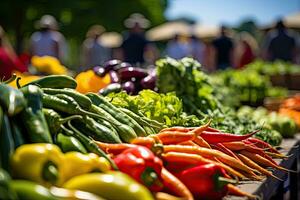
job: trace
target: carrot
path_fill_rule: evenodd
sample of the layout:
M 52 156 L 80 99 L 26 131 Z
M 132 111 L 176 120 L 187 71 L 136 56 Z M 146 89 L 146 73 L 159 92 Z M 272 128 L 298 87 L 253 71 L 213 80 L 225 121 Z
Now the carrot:
M 162 168 L 162 172 L 161 173 L 164 185 L 167 189 L 173 192 L 174 194 L 185 198 L 185 200 L 194 200 L 192 193 L 189 190 L 181 181 L 167 170 L 168 169 Z
M 227 186 L 229 194 L 232 195 L 241 196 L 245 196 L 249 198 L 250 199 L 257 199 L 257 196 L 250 194 L 240 190 L 240 189 L 235 186 L 231 184 L 228 184 Z
M 187 141 L 191 140 L 196 137 L 196 134 L 192 132 L 188 132 L 186 133 L 182 132 L 168 131 L 164 131 L 166 132 L 159 133 L 156 135 L 155 136 L 164 144 L 176 144 Z
M 219 130 L 211 127 L 208 127 L 207 130 L 213 132 L 223 132 Z
M 191 131 L 192 132 L 198 135 L 202 134 L 203 132 L 204 131 L 208 128 L 212 120 L 210 119 L 207 123 L 199 127 L 198 127 Z
M 211 149 L 211 146 L 200 136 L 198 136 L 194 138 L 193 141 L 195 143 L 199 146 L 201 147 L 205 147 Z
M 155 199 L 158 200 L 184 200 L 184 199 L 180 197 L 176 197 L 167 193 L 163 192 L 159 192 L 155 193 Z
M 185 142 L 179 143 L 179 145 L 193 146 L 199 146 L 197 144 L 192 141 L 187 141 Z
M 285 159 L 290 157 L 294 155 L 293 154 L 286 156 L 282 154 L 280 154 L 269 152 L 265 152 L 266 154 L 272 157 L 281 159 Z
M 266 167 L 270 167 L 274 168 L 288 172 L 295 172 L 295 171 L 287 169 L 278 165 L 273 163 L 267 159 L 255 153 L 253 153 L 243 150 L 243 151 L 239 152 L 255 162 Z
M 138 137 L 134 139 L 130 142 L 132 144 L 144 146 L 150 149 L 154 146 L 155 142 L 156 144 L 155 138 L 151 137 Z
M 259 131 L 260 130 L 257 130 L 245 135 L 237 135 L 229 133 L 217 132 L 203 131 L 201 135 L 201 137 L 209 143 L 218 143 L 229 142 L 240 141 L 246 139 L 250 137 Z
M 250 138 L 245 139 L 250 142 L 256 146 L 260 148 L 267 149 L 269 149 L 270 152 L 277 153 L 279 154 L 280 152 L 274 148 L 269 144 L 263 141 L 256 138 L 254 138 L 250 137 Z
M 245 165 L 239 160 L 237 160 L 234 158 L 228 155 L 217 150 L 210 149 L 198 147 L 191 146 L 175 145 L 165 145 L 164 148 L 164 153 L 171 152 L 177 152 L 195 154 L 200 155 L 206 158 L 212 158 L 216 157 L 217 158 L 225 164 L 231 167 L 236 168 L 240 170 L 242 170 L 250 174 L 251 174 L 252 170 L 252 169 Z
M 96 141 L 94 142 L 104 151 L 108 154 L 112 154 L 116 155 L 129 148 L 132 148 L 137 146 L 138 145 L 130 144 L 123 143 L 119 144 L 105 143 L 102 142 Z
M 238 151 L 246 149 L 246 145 L 241 141 L 237 141 L 235 142 L 223 142 L 222 144 L 227 148 L 233 151 Z
M 162 129 L 159 133 L 167 131 L 171 131 L 182 132 L 187 132 L 191 131 L 195 129 L 195 127 L 169 127 L 171 128 L 166 128 Z
M 218 162 L 207 159 L 199 155 L 193 154 L 184 153 L 176 152 L 167 152 L 169 153 L 162 154 L 162 157 L 165 161 L 170 162 L 183 162 L 191 164 L 204 164 L 213 163 L 225 169 L 230 174 L 242 179 L 245 179 L 246 177 L 240 173 L 228 166 L 222 163 L 218 163 Z
M 273 160 L 271 156 L 267 155 L 263 150 L 250 147 L 251 146 L 246 146 L 246 147 L 245 151 L 246 150 L 249 152 L 255 153 L 267 159 L 274 164 L 278 165 L 277 164 L 274 160 Z
M 234 158 L 238 160 L 240 160 L 231 150 L 226 147 L 221 143 L 215 143 L 217 144 L 213 144 L 216 149 Z
M 263 174 L 268 175 L 266 176 L 270 176 L 278 180 L 283 181 L 283 180 L 279 178 L 274 175 L 269 171 L 260 166 L 247 157 L 243 155 L 239 154 L 236 154 L 242 162 L 243 162 L 250 167 L 251 167 L 257 170 Z

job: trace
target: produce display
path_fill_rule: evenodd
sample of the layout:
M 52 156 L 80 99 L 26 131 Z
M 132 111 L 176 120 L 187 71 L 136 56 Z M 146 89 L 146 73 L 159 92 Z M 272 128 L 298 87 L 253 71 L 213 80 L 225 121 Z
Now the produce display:
M 287 116 L 291 118 L 295 121 L 299 128 L 300 128 L 300 97 L 299 95 L 295 95 L 294 97 L 289 98 L 284 101 L 280 107 L 279 113 L 283 115 Z
M 196 69 L 200 66 L 193 60 L 188 58 L 178 61 L 166 58 L 157 62 L 157 88 L 151 88 L 162 93 L 142 89 L 143 80 L 150 75 L 135 71 L 135 76 L 141 76 L 133 81 L 130 67 L 113 68 L 121 64 L 99 68 L 97 72 L 105 71 L 105 76 L 115 69 L 125 83 L 130 80 L 139 89 L 132 92 L 135 96 L 122 92 L 106 92 L 107 96 L 92 92 L 79 93 L 78 89 L 79 81 L 65 75 L 53 75 L 35 79 L 28 83 L 22 83 L 22 78 L 15 76 L 0 84 L 0 165 L 0 199 L 97 199 L 118 200 L 122 199 L 139 200 L 166 199 L 220 199 L 227 195 L 245 196 L 252 200 L 257 197 L 240 190 L 236 185 L 241 181 L 255 180 L 260 182 L 267 176 L 278 179 L 272 172 L 275 169 L 287 172 L 291 171 L 278 165 L 274 158 L 289 159 L 271 145 L 255 137 L 271 129 L 262 129 L 258 123 L 250 120 L 242 123 L 246 118 L 238 116 L 233 110 L 223 106 L 215 96 L 215 91 L 206 74 Z M 241 136 L 234 130 L 240 128 Z M 8 84 L 14 84 L 15 88 Z

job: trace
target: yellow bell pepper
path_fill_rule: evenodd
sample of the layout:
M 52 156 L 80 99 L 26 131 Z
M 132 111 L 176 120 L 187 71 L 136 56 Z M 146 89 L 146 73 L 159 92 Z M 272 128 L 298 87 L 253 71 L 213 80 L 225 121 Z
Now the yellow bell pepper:
M 104 77 L 100 77 L 93 72 L 93 70 L 87 70 L 89 71 L 82 72 L 77 75 L 75 79 L 78 84 L 76 90 L 82 93 L 95 92 L 95 93 L 99 91 L 101 89 L 105 87 L 110 84 L 111 81 L 109 73 L 107 73 Z
M 82 174 L 89 173 L 94 171 L 103 172 L 110 170 L 110 163 L 105 158 L 97 156 L 96 154 L 92 153 L 87 154 L 83 154 L 78 152 L 69 152 L 64 155 L 64 162 L 66 163 L 64 166 L 64 181 L 65 181 L 75 176 L 81 175 Z
M 136 181 L 126 174 L 119 172 L 114 171 L 110 171 L 106 173 L 94 173 L 86 174 L 74 177 L 65 183 L 62 187 L 69 189 L 73 189 L 85 191 L 93 193 L 108 200 L 154 200 L 153 196 L 147 188 Z
M 66 67 L 62 65 L 61 64 L 59 60 L 57 58 L 49 56 L 43 56 L 41 57 L 37 56 L 33 56 L 31 59 L 31 63 L 37 70 L 37 71 L 49 74 L 56 74 L 60 75 L 67 74 L 67 72 L 68 72 Z
M 21 146 L 17 148 L 13 155 L 11 159 L 11 164 L 12 170 L 14 177 L 24 179 L 30 180 L 41 184 L 47 186 L 53 185 L 58 185 L 61 183 L 63 172 L 62 174 L 64 160 L 64 156 L 60 149 L 56 145 L 44 143 L 36 143 L 34 144 L 26 144 Z

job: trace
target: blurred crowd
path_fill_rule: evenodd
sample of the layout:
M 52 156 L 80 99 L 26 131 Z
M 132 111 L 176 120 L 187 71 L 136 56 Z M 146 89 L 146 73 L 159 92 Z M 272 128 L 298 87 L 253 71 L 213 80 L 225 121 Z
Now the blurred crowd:
M 141 67 L 154 63 L 159 57 L 168 56 L 178 59 L 188 56 L 197 59 L 204 66 L 206 71 L 211 72 L 228 68 L 241 68 L 258 57 L 269 61 L 280 60 L 296 63 L 300 63 L 299 52 L 299 36 L 292 31 L 286 28 L 283 21 L 279 20 L 274 29 L 265 34 L 264 41 L 259 44 L 255 38 L 248 32 L 243 32 L 232 34 L 230 30 L 224 26 L 221 26 L 217 37 L 208 41 L 203 41 L 194 34 L 186 35 L 174 34 L 173 38 L 163 44 L 163 48 L 158 48 L 157 43 L 149 41 L 145 35 L 145 30 L 150 27 L 150 22 L 141 14 L 136 13 L 131 15 L 125 20 L 124 25 L 127 30 L 122 33 L 122 42 L 116 47 L 109 47 L 103 43 L 102 36 L 106 31 L 104 27 L 100 25 L 94 25 L 90 27 L 86 34 L 86 38 L 82 43 L 80 54 L 80 63 L 75 71 L 84 71 L 98 65 L 102 64 L 106 61 L 114 58 L 122 60 Z M 62 63 L 64 63 L 68 54 L 68 48 L 67 41 L 63 34 L 59 30 L 58 23 L 54 17 L 50 15 L 44 15 L 39 21 L 38 26 L 38 30 L 31 35 L 28 55 L 23 55 L 17 56 L 4 31 L 0 26 L 0 77 L 9 77 L 13 70 L 25 72 L 32 56 L 51 56 L 56 58 Z

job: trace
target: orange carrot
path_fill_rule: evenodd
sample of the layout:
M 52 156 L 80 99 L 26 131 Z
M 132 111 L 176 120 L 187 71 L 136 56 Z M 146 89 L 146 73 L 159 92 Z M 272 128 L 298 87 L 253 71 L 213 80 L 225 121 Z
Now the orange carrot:
M 290 157 L 294 155 L 293 154 L 286 156 L 280 153 L 280 154 L 269 152 L 265 152 L 266 154 L 272 157 L 276 158 L 285 159 Z
M 154 138 L 152 137 L 138 137 L 134 139 L 130 142 L 132 144 L 144 146 L 150 149 L 151 149 L 156 142 Z
M 240 189 L 235 186 L 231 184 L 228 184 L 227 186 L 229 194 L 231 195 L 242 196 L 248 197 L 250 199 L 257 199 L 257 196 L 250 194 L 240 190 Z
M 197 135 L 203 134 L 201 133 L 206 130 L 209 126 L 212 120 L 210 119 L 207 123 L 199 127 L 198 127 L 191 131 L 192 132 L 196 134 Z
M 171 128 L 166 128 L 162 129 L 159 133 L 167 131 L 171 131 L 182 132 L 187 132 L 191 131 L 195 129 L 195 127 L 169 127 Z
M 94 142 L 104 151 L 108 154 L 112 154 L 116 155 L 129 148 L 132 148 L 137 146 L 138 145 L 130 144 L 123 143 L 119 144 L 105 143 L 102 142 L 96 141 Z
M 164 145 L 164 151 L 165 153 L 170 152 L 177 152 L 195 154 L 200 155 L 203 157 L 208 158 L 212 158 L 216 157 L 217 158 L 225 164 L 231 167 L 236 168 L 240 170 L 242 170 L 250 174 L 253 174 L 252 169 L 248 167 L 249 166 L 243 164 L 240 160 L 236 160 L 236 159 L 224 153 L 217 150 L 204 148 L 191 146 L 175 145 Z
M 226 142 L 222 143 L 225 147 L 233 151 L 238 151 L 246 149 L 246 145 L 241 141 L 236 141 L 238 142 Z
M 213 147 L 218 150 L 238 160 L 240 159 L 231 151 L 231 150 L 226 147 L 221 143 L 215 143 L 217 144 L 213 144 Z
M 259 163 L 259 164 L 267 167 L 271 167 L 281 170 L 289 172 L 295 172 L 292 170 L 290 170 L 273 163 L 267 159 L 259 155 L 260 154 L 253 153 L 243 150 L 243 151 L 239 152 L 255 162 Z
M 164 185 L 167 189 L 173 192 L 174 194 L 179 196 L 185 198 L 185 200 L 194 200 L 192 193 L 189 190 L 181 181 L 167 170 L 168 169 L 162 168 L 162 172 L 161 173 Z
M 164 144 L 176 144 L 187 141 L 192 140 L 196 135 L 195 133 L 191 132 L 184 133 L 184 132 L 166 131 L 165 132 L 159 133 L 156 135 L 155 136 Z
M 241 154 L 236 154 L 240 159 L 242 161 L 247 165 L 250 167 L 251 167 L 257 170 L 263 174 L 268 175 L 266 176 L 270 176 L 278 180 L 283 181 L 283 180 L 279 178 L 274 175 L 269 171 L 260 166 L 256 163 L 252 161 L 252 160 L 245 156 Z
M 179 143 L 179 145 L 193 146 L 199 146 L 192 141 L 187 141 L 185 142 Z
M 200 136 L 198 136 L 194 138 L 193 141 L 195 143 L 201 147 L 205 147 L 211 149 L 211 146 Z
M 245 179 L 246 177 L 240 173 L 228 166 L 222 163 L 218 163 L 218 162 L 207 159 L 199 155 L 193 154 L 184 153 L 174 152 L 167 152 L 169 153 L 162 154 L 162 157 L 165 161 L 170 162 L 183 162 L 191 164 L 204 164 L 213 163 L 223 168 L 229 173 L 232 175 L 242 179 Z

